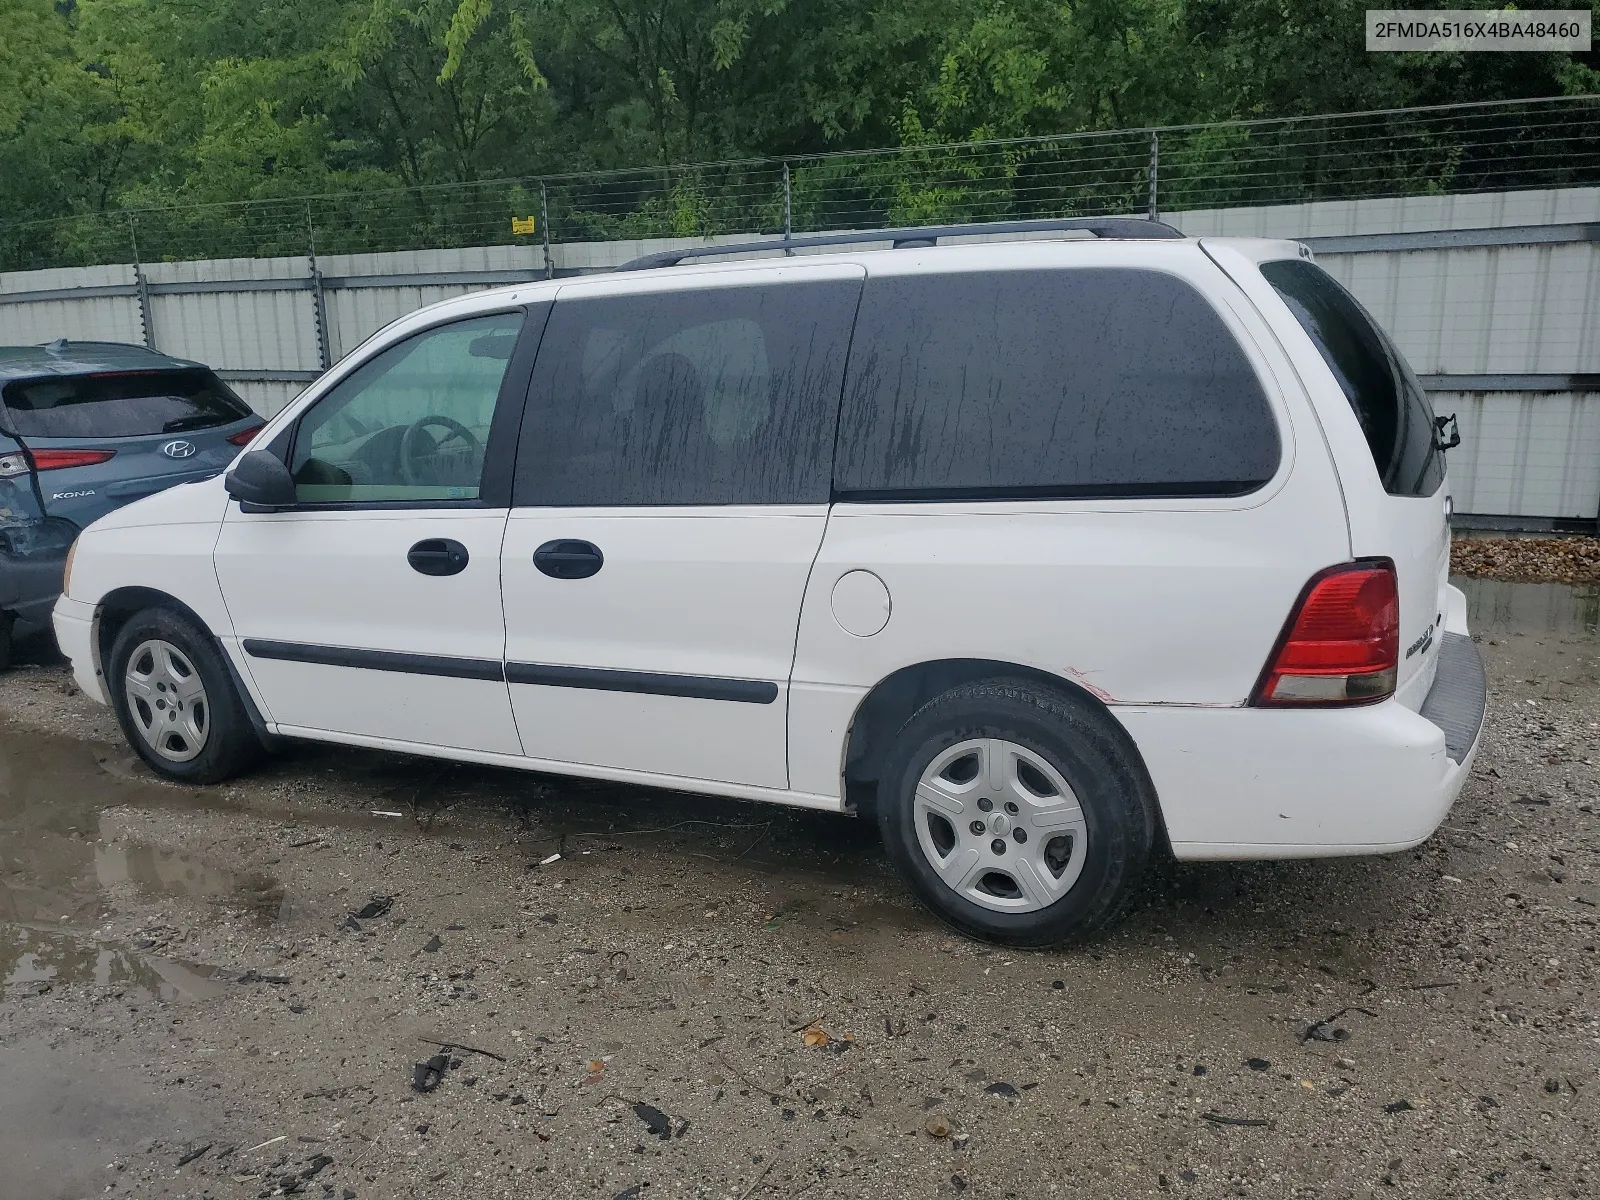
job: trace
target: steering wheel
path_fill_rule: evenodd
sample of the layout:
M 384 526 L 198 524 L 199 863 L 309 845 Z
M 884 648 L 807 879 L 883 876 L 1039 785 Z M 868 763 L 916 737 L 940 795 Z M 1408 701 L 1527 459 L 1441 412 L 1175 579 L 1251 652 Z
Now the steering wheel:
M 456 439 L 464 442 L 468 454 L 481 453 L 482 445 L 472 431 L 455 419 L 441 414 L 430 414 L 415 421 L 407 427 L 401 439 L 399 455 L 401 473 L 407 484 L 424 485 L 438 482 L 433 479 L 418 478 L 426 469 L 422 460 L 438 452 L 441 447 Z M 446 436 L 437 440 L 424 431 L 430 426 L 447 430 Z

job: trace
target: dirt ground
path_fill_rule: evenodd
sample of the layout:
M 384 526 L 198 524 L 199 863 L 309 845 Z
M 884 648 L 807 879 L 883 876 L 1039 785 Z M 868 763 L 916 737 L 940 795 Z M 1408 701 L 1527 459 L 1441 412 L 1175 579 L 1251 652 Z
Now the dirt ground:
M 1591 1197 L 1600 1194 L 1600 798 L 1599 596 L 1559 585 L 1472 584 L 1473 617 L 1491 676 L 1491 718 L 1476 773 L 1435 839 L 1403 856 L 1283 864 L 1159 865 L 1129 919 L 1094 945 L 1063 953 L 1008 952 L 957 938 L 916 908 L 889 872 L 870 826 L 845 818 L 325 748 L 299 748 L 230 786 L 189 791 L 155 782 L 47 652 L 0 682 L 0 1197 L 163 1196 L 754 1198 L 794 1197 L 1311 1196 Z M 411 1087 L 437 1042 L 454 1046 L 432 1091 Z

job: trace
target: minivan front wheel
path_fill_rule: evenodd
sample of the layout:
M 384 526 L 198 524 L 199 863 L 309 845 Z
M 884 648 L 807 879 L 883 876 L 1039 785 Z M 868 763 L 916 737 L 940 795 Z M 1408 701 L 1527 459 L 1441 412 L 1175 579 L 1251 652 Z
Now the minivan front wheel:
M 108 663 L 107 680 L 118 719 L 131 746 L 158 774 L 178 782 L 206 785 L 229 777 L 252 765 L 262 749 L 214 640 L 188 617 L 168 609 L 152 607 L 132 616 L 115 637 Z
M 1058 944 L 1088 937 L 1115 917 L 1144 868 L 1155 838 L 1155 802 L 1146 774 L 1126 738 L 1092 702 L 1024 680 L 993 680 L 964 685 L 932 700 L 909 719 L 890 748 L 879 785 L 879 818 L 887 851 L 917 896 L 946 922 L 971 935 L 1020 947 Z

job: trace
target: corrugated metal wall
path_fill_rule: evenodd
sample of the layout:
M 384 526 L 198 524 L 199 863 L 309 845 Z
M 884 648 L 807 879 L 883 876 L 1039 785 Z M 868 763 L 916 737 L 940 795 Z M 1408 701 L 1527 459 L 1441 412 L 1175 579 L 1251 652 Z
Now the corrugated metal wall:
M 1594 519 L 1600 512 L 1600 187 L 1473 195 L 1426 196 L 1162 214 L 1188 234 L 1286 237 L 1310 242 L 1320 262 L 1354 291 L 1391 331 L 1433 394 L 1437 411 L 1458 414 L 1464 444 L 1450 456 L 1457 512 L 1505 517 Z M 378 329 L 415 308 L 471 290 L 545 276 L 544 250 L 533 245 L 355 255 L 149 264 L 0 274 L 0 343 L 40 343 L 56 337 L 148 342 L 165 352 L 210 363 L 261 413 L 277 412 L 310 380 Z M 740 239 L 720 238 L 559 244 L 551 248 L 557 273 L 601 269 L 652 251 Z
M 1332 240 L 1316 247 L 1316 260 L 1357 295 L 1393 335 L 1417 373 L 1429 379 L 1435 411 L 1458 414 L 1463 442 L 1449 457 L 1453 495 L 1461 513 L 1515 517 L 1593 519 L 1600 515 L 1600 237 L 1549 243 L 1342 251 L 1340 240 L 1451 231 L 1582 225 L 1600 221 L 1600 187 L 1477 195 L 1426 196 L 1172 214 L 1165 217 L 1191 235 L 1219 234 Z M 1541 390 L 1539 377 L 1577 375 L 1589 390 L 1568 386 Z M 1494 390 L 1495 376 L 1522 376 L 1515 390 Z M 1471 389 L 1450 387 L 1452 379 L 1471 384 Z

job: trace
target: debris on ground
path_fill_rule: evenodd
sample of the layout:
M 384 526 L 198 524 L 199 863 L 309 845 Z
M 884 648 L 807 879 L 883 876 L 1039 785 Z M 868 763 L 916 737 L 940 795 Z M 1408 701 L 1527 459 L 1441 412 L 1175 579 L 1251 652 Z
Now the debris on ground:
M 1302 1036 L 1302 1041 L 1343 1042 L 1350 1038 L 1349 1030 L 1335 1024 L 1352 1011 L 1370 1017 L 1376 1017 L 1375 1013 L 1370 1010 L 1356 1006 L 1347 1006 L 1310 1025 Z
M 635 1114 L 647 1127 L 650 1132 L 664 1141 L 672 1139 L 672 1121 L 664 1112 L 647 1103 L 641 1101 L 633 1104 L 632 1108 Z
M 984 1090 L 986 1094 L 1012 1099 L 1019 1098 L 1020 1094 L 1012 1084 L 1002 1081 L 997 1081 L 987 1086 Z
M 427 1093 L 435 1089 L 442 1080 L 445 1072 L 449 1066 L 450 1060 L 447 1054 L 439 1053 L 424 1061 L 414 1064 L 411 1085 L 412 1089 L 421 1093 Z
M 1576 584 L 1600 582 L 1600 538 L 1584 536 L 1543 537 L 1459 538 L 1453 541 L 1451 552 L 1451 572 L 1458 575 L 1515 582 L 1555 582 Z
M 1402 1098 L 1384 1105 L 1384 1109 L 1385 1113 L 1392 1114 L 1413 1111 L 1415 1107 L 1407 1100 Z
M 433 1039 L 419 1037 L 415 1040 L 440 1048 L 446 1054 L 457 1051 L 484 1056 L 503 1063 L 507 1061 L 505 1056 L 497 1052 L 456 1042 L 446 1042 Z
M 432 936 L 428 942 L 422 947 L 422 951 L 426 953 L 434 953 L 438 951 L 442 948 L 442 941 L 437 934 Z
M 1261 1128 L 1270 1127 L 1271 1122 L 1265 1119 L 1233 1117 L 1211 1112 L 1202 1113 L 1202 1119 L 1216 1125 Z
M 942 1114 L 936 1113 L 928 1118 L 925 1124 L 925 1131 L 929 1136 L 940 1139 L 948 1137 L 951 1132 L 951 1126 L 947 1118 Z
M 177 1162 L 176 1167 L 182 1167 L 196 1160 L 208 1152 L 212 1147 L 213 1143 L 208 1143 L 184 1154 Z
M 1271 1061 L 1260 1058 L 1251 1058 L 1246 1060 L 1245 1064 L 1250 1070 L 1258 1072 L 1263 1072 L 1267 1070 L 1271 1067 Z
M 263 973 L 254 969 L 248 969 L 237 978 L 236 982 L 242 984 L 249 984 L 258 983 L 274 985 L 288 985 L 291 981 L 290 976 Z
M 363 920 L 373 919 L 385 915 L 391 908 L 395 898 L 389 895 L 379 896 L 374 895 L 362 908 L 351 913 L 352 917 Z

